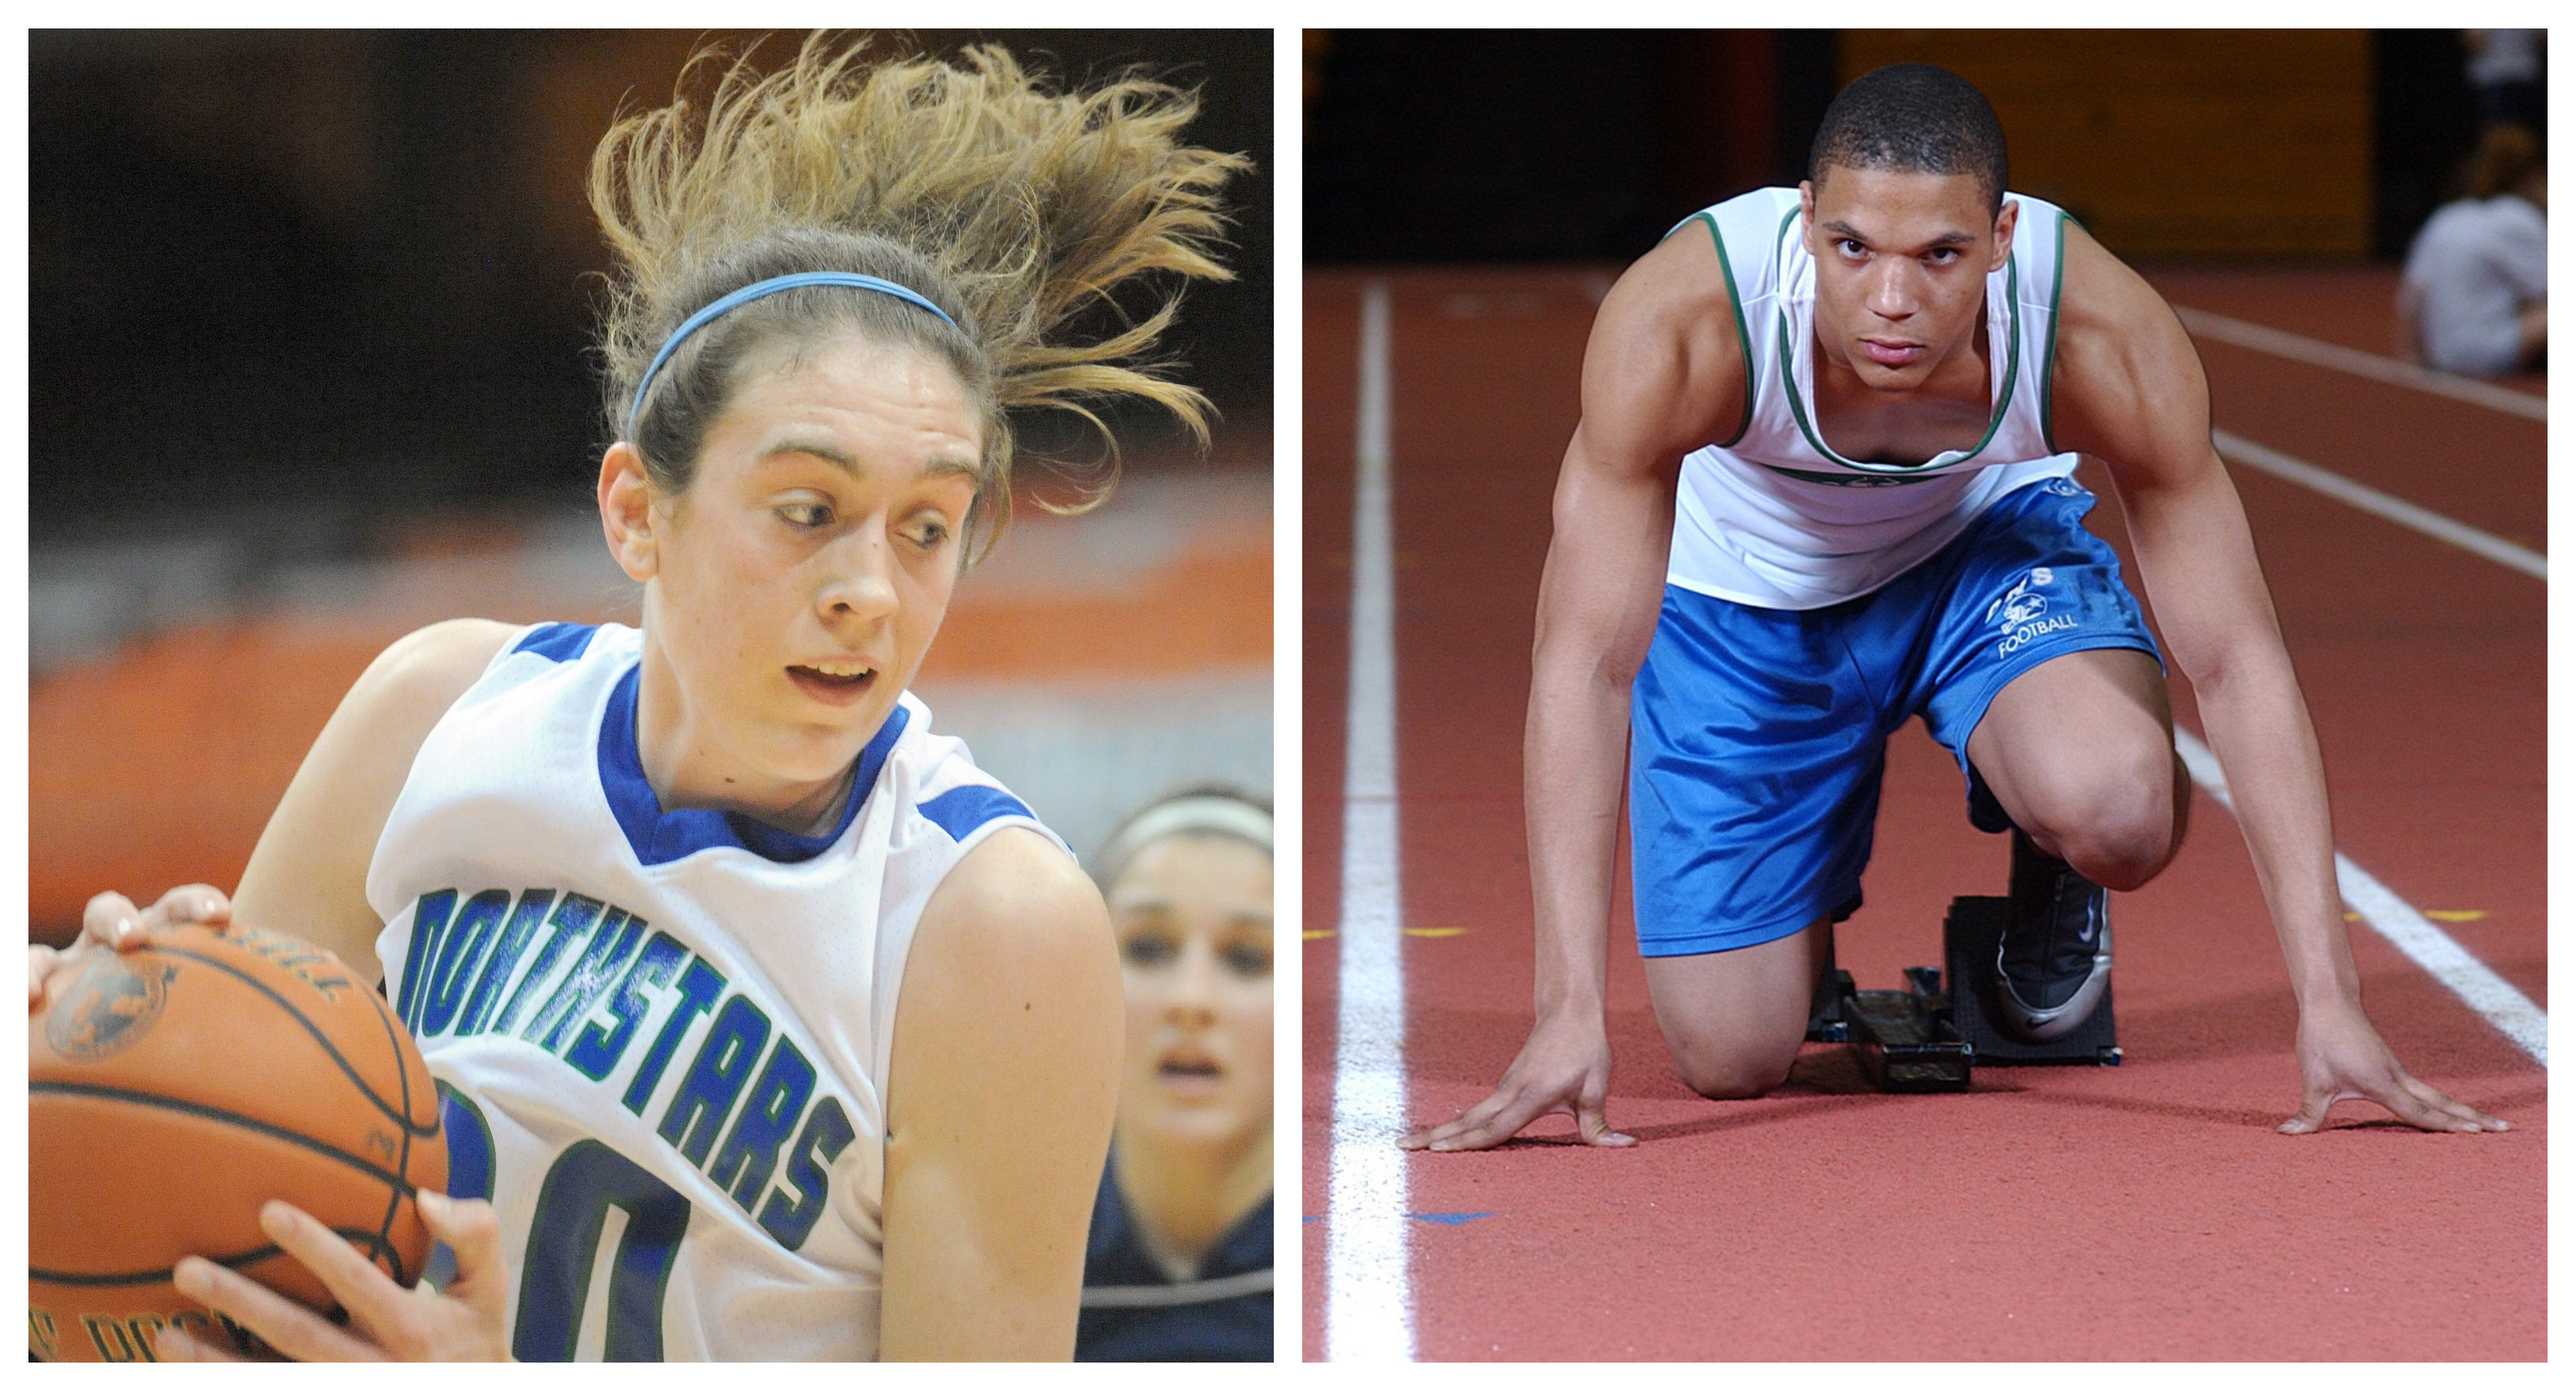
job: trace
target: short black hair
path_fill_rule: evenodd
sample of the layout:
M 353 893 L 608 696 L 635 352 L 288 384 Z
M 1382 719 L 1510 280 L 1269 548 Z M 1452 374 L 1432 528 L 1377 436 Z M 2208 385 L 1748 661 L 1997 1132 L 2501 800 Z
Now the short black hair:
M 1824 166 L 1974 176 L 1992 209 L 1999 213 L 2009 175 L 2003 131 L 1991 105 L 1976 87 L 1948 70 L 1930 64 L 1902 63 L 1877 68 L 1847 85 L 1828 106 L 1810 152 L 1807 178 L 1819 182 Z

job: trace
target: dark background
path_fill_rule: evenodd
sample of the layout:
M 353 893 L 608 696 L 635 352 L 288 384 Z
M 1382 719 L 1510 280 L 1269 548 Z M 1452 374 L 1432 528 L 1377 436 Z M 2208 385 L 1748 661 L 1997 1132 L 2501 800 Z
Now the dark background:
M 697 34 L 678 32 L 36 33 L 29 41 L 30 495 L 34 546 L 90 541 L 154 526 L 288 527 L 295 546 L 357 545 L 384 512 L 528 501 L 586 507 L 603 444 L 588 353 L 599 273 L 609 264 L 584 195 L 588 156 L 618 109 L 664 105 Z M 1225 414 L 1227 432 L 1266 440 L 1271 406 L 1272 44 L 1267 30 L 927 32 L 895 39 L 939 52 L 987 38 L 1068 82 L 1140 65 L 1203 96 L 1194 142 L 1252 156 L 1257 169 L 1233 183 L 1235 283 L 1192 288 L 1169 346 Z M 1121 433 L 1133 461 L 1151 466 L 1161 425 L 1141 418 Z M 800 36 L 779 34 L 760 48 L 765 61 L 791 57 Z
M 1688 213 L 1756 187 L 1797 182 L 1823 111 L 1844 78 L 1838 30 L 1426 31 L 1311 30 L 1307 39 L 1307 257 L 1314 262 L 1633 259 Z M 2457 30 L 2391 30 L 2368 35 L 2369 257 L 2395 260 L 2439 201 L 2476 131 Z

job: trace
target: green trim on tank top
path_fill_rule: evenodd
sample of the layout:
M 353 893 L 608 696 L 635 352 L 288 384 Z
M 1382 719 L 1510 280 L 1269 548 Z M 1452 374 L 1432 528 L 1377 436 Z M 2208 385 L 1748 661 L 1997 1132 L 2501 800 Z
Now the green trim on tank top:
M 1720 443 L 1718 447 L 1729 448 L 1739 442 L 1749 430 L 1755 411 L 1755 383 L 1749 327 L 1744 315 L 1740 284 L 1734 275 L 1721 230 L 1713 215 L 1706 209 L 1693 217 L 1706 223 L 1721 262 L 1722 273 L 1725 277 L 1737 332 L 1745 383 L 1741 421 L 1734 435 Z
M 2019 351 L 2018 256 L 2008 252 L 2006 305 L 2014 311 L 2014 319 L 2007 330 L 2008 357 L 2005 381 L 1997 394 L 1995 410 L 1983 436 L 1976 445 L 1945 464 L 1934 464 L 1939 455 L 1920 464 L 1868 464 L 1844 458 L 1826 444 L 1809 420 L 1795 388 L 1794 353 L 1785 310 L 1779 314 L 1777 322 L 1781 356 L 1783 389 L 1796 424 L 1812 447 L 1824 457 L 1852 469 L 1877 476 L 1915 473 L 1938 466 L 1945 468 L 1974 459 L 1992 441 L 2010 408 L 2017 379 Z
M 2040 409 L 2043 442 L 2053 455 L 2059 451 L 2053 436 L 2053 366 L 2061 314 L 2063 274 L 2065 262 L 2065 228 L 2071 217 L 2060 208 L 2056 231 L 2056 247 L 2049 307 L 2048 341 L 2043 358 Z

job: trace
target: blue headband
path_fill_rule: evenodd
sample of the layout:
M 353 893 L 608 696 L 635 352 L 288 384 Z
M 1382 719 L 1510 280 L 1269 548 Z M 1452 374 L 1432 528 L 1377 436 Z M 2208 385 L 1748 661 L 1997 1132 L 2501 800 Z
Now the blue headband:
M 725 295 L 691 315 L 668 338 L 643 375 L 630 406 L 629 434 L 633 435 L 644 397 L 664 364 L 690 335 L 720 315 L 751 301 L 796 288 L 823 285 L 845 286 L 885 294 L 923 308 L 955 328 L 955 321 L 928 298 L 900 284 L 872 276 L 846 272 L 811 272 L 787 275 L 760 281 Z

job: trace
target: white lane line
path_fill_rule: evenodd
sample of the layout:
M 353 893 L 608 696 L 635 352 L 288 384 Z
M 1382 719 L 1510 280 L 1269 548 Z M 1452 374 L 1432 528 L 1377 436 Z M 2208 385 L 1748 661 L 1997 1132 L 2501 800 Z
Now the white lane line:
M 1408 1199 L 1403 1153 L 1395 1146 L 1407 1119 L 1395 733 L 1395 676 L 1391 478 L 1390 305 L 1385 285 L 1371 281 L 1362 298 L 1345 809 L 1337 1051 L 1328 1202 L 1325 1355 L 1329 1361 L 1410 1361 L 1414 1352 L 1405 1213 Z
M 2531 420 L 2547 421 L 2547 399 L 2471 378 L 2435 371 L 2394 359 L 2175 304 L 2174 310 L 2192 334 L 2301 362 L 2448 397 Z
M 2416 530 L 2543 581 L 2547 579 L 2546 558 L 2539 553 L 2224 430 L 2212 430 L 2213 441 L 2221 453 L 2232 460 L 2324 493 L 2359 509 Z
M 2544 1011 L 2428 919 L 2339 852 L 2334 859 L 2340 893 L 2348 906 L 2366 923 L 2546 1068 L 2548 1021 Z M 2232 813 L 2235 809 L 2223 774 L 2211 749 L 2179 727 L 2175 732 L 2176 746 L 2194 780 Z

